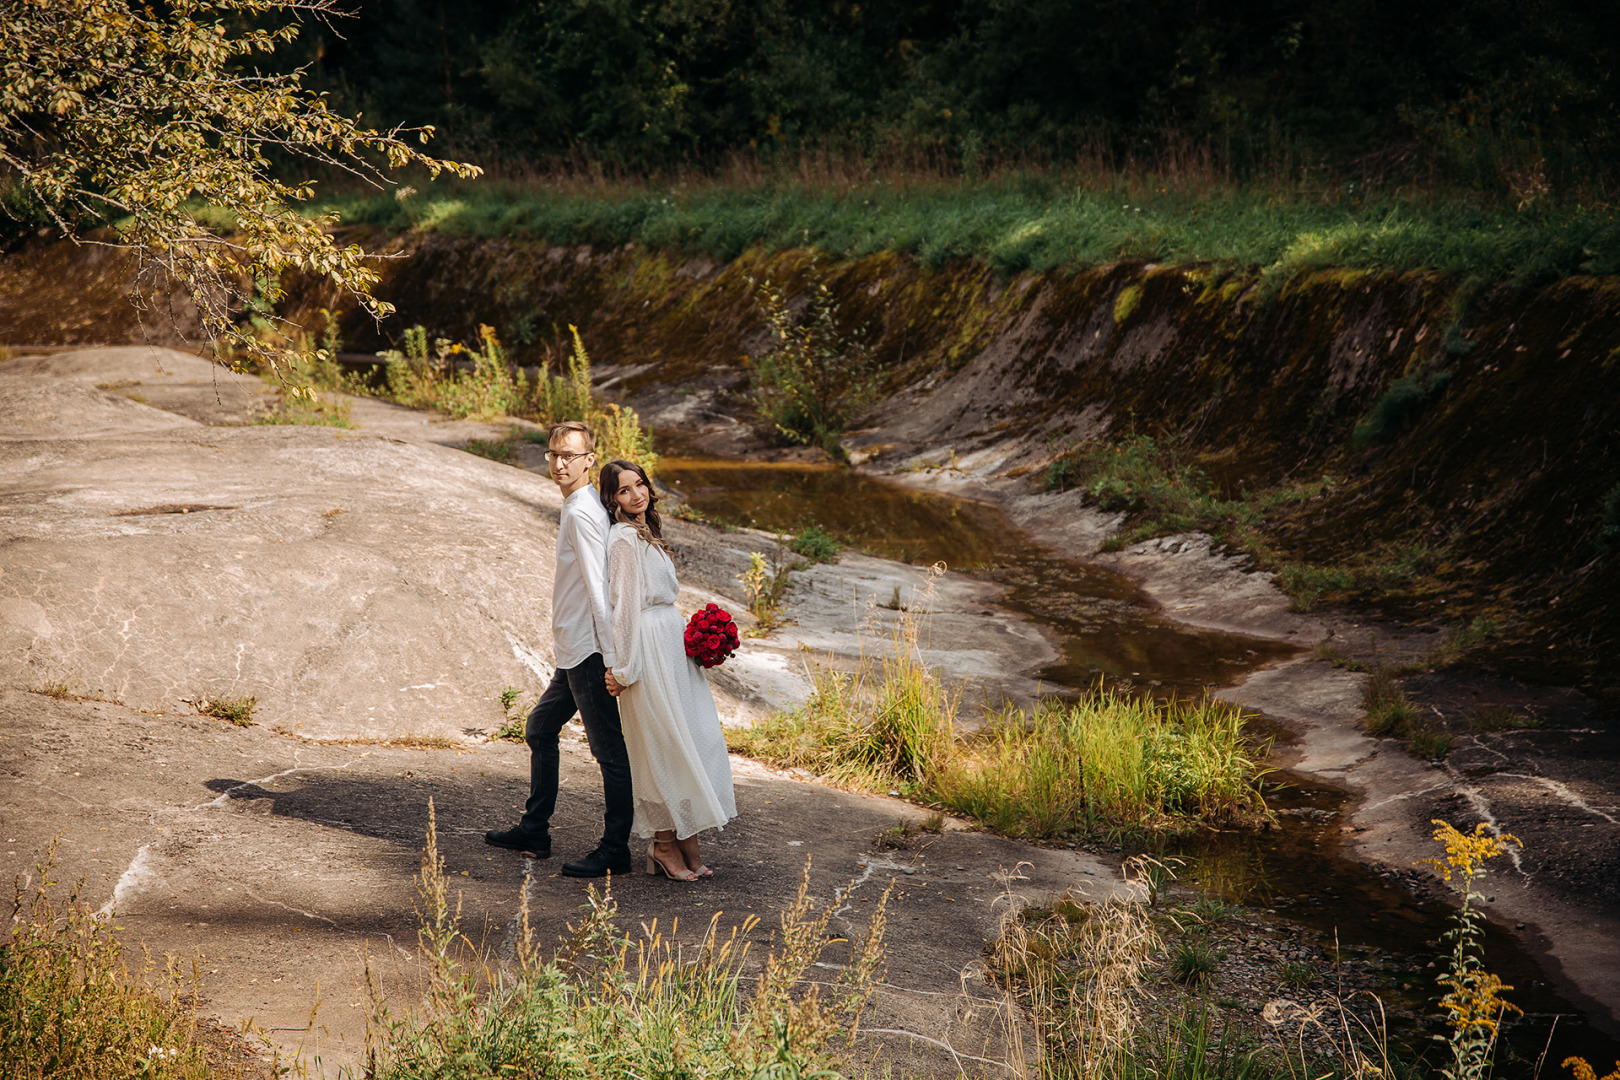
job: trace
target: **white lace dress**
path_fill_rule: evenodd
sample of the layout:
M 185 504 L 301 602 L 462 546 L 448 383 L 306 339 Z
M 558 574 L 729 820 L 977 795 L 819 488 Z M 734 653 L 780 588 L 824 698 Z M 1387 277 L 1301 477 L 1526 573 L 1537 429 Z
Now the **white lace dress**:
M 639 539 L 630 525 L 615 524 L 610 534 L 608 548 L 609 591 L 616 680 L 627 687 L 618 700 L 630 763 L 635 801 L 633 833 L 646 839 L 659 830 L 673 830 L 679 839 L 720 826 L 736 816 L 732 778 L 726 746 L 711 692 L 701 668 L 685 654 L 684 640 L 685 620 L 675 605 L 679 582 L 667 553 Z

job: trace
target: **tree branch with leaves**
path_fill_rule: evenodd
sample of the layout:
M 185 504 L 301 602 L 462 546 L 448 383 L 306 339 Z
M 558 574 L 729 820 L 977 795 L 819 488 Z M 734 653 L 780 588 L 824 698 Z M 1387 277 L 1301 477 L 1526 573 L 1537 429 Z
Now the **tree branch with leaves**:
M 479 167 L 423 154 L 431 127 L 370 129 L 330 109 L 324 97 L 301 86 L 302 71 L 268 72 L 256 66 L 298 35 L 302 22 L 340 17 L 337 0 L 181 0 L 150 6 L 129 0 L 0 0 L 0 173 L 34 210 L 70 240 L 124 249 L 136 257 L 139 282 L 169 278 L 193 297 L 208 343 L 278 365 L 282 355 L 236 319 L 250 297 L 273 311 L 286 270 L 325 277 L 377 318 L 392 309 L 370 293 L 379 276 L 362 247 L 334 240 L 335 213 L 303 214 L 298 206 L 314 197 L 313 181 L 284 179 L 270 156 L 344 172 L 370 185 L 387 185 L 389 171 L 415 165 L 433 175 L 477 176 Z M 210 206 L 206 222 L 195 211 Z

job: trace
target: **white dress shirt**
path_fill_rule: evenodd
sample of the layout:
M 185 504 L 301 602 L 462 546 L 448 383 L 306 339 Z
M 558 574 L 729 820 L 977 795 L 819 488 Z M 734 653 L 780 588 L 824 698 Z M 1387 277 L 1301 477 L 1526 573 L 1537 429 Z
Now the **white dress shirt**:
M 557 545 L 552 610 L 555 662 L 561 670 L 578 666 L 594 653 L 601 653 L 606 667 L 612 668 L 615 664 L 606 593 L 606 548 L 611 522 L 593 485 L 587 484 L 566 499 L 561 512 Z

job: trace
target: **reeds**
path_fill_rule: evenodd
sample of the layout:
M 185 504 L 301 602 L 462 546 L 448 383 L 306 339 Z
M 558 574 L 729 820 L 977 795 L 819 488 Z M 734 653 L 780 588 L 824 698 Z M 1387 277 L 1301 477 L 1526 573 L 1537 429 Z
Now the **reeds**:
M 1031 714 L 1011 710 L 993 719 L 979 734 L 968 738 L 936 779 L 936 797 L 948 808 L 971 815 L 1013 835 L 1048 837 L 1087 831 L 1100 825 L 1152 829 L 1195 821 L 1211 824 L 1257 821 L 1266 813 L 1256 785 L 1266 745 L 1252 743 L 1244 733 L 1245 715 L 1236 707 L 1210 699 L 1164 702 L 1099 688 L 1076 703 L 1046 700 Z
M 1103 826 L 1147 829 L 1260 820 L 1267 814 L 1257 788 L 1266 747 L 1245 735 L 1245 715 L 1236 707 L 1210 699 L 1162 702 L 1100 688 L 1074 703 L 1048 698 L 1032 712 L 1010 709 L 991 716 L 976 733 L 959 722 L 960 695 L 927 667 L 919 643 L 927 601 L 903 610 L 881 654 L 867 658 L 851 673 L 820 665 L 811 669 L 812 692 L 803 706 L 727 734 L 734 750 L 783 766 L 804 768 L 837 782 L 871 790 L 894 790 L 1015 836 L 1052 837 L 1082 834 Z

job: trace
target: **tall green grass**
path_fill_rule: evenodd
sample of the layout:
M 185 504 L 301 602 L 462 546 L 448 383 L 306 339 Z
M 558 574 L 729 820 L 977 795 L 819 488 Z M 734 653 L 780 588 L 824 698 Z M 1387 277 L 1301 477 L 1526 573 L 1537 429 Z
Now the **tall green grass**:
M 1265 812 L 1255 784 L 1264 750 L 1244 734 L 1245 717 L 1238 709 L 1211 699 L 1161 702 L 1100 689 L 1074 704 L 1047 699 L 1032 714 L 1013 710 L 996 717 L 980 732 L 964 740 L 933 778 L 932 795 L 940 804 L 1012 835 L 1051 837 L 1108 826 L 1150 829 L 1196 822 L 1214 824 L 1257 819 Z
M 841 258 L 893 251 L 915 255 L 927 266 L 973 256 L 1006 273 L 1098 264 L 1129 258 L 1175 263 L 1212 261 L 1273 268 L 1279 274 L 1328 266 L 1370 269 L 1432 269 L 1469 277 L 1539 279 L 1579 273 L 1620 273 L 1620 230 L 1609 207 L 1576 205 L 1525 210 L 1481 208 L 1473 195 L 1380 195 L 1201 182 L 1187 185 L 1157 178 L 1019 172 L 975 182 L 881 177 L 838 183 L 770 179 L 592 187 L 584 184 L 444 184 L 404 199 L 371 194 L 334 197 L 315 208 L 339 210 L 345 223 L 566 244 L 618 245 L 626 242 L 729 260 L 756 246 L 771 250 L 811 245 Z
M 1215 700 L 1161 702 L 1099 689 L 1076 702 L 1044 701 L 1031 714 L 1013 708 L 989 717 L 976 732 L 959 722 L 960 696 L 926 666 L 919 647 L 922 617 L 906 611 L 883 650 L 849 673 L 818 666 L 812 673 L 812 691 L 803 707 L 773 715 L 750 728 L 727 731 L 735 751 L 783 766 L 805 768 L 843 784 L 874 790 L 898 789 L 910 797 L 965 816 L 1010 835 L 1042 838 L 1079 835 L 1101 828 L 1159 829 L 1260 819 L 1266 812 L 1256 786 L 1265 749 L 1247 738 L 1242 711 Z

